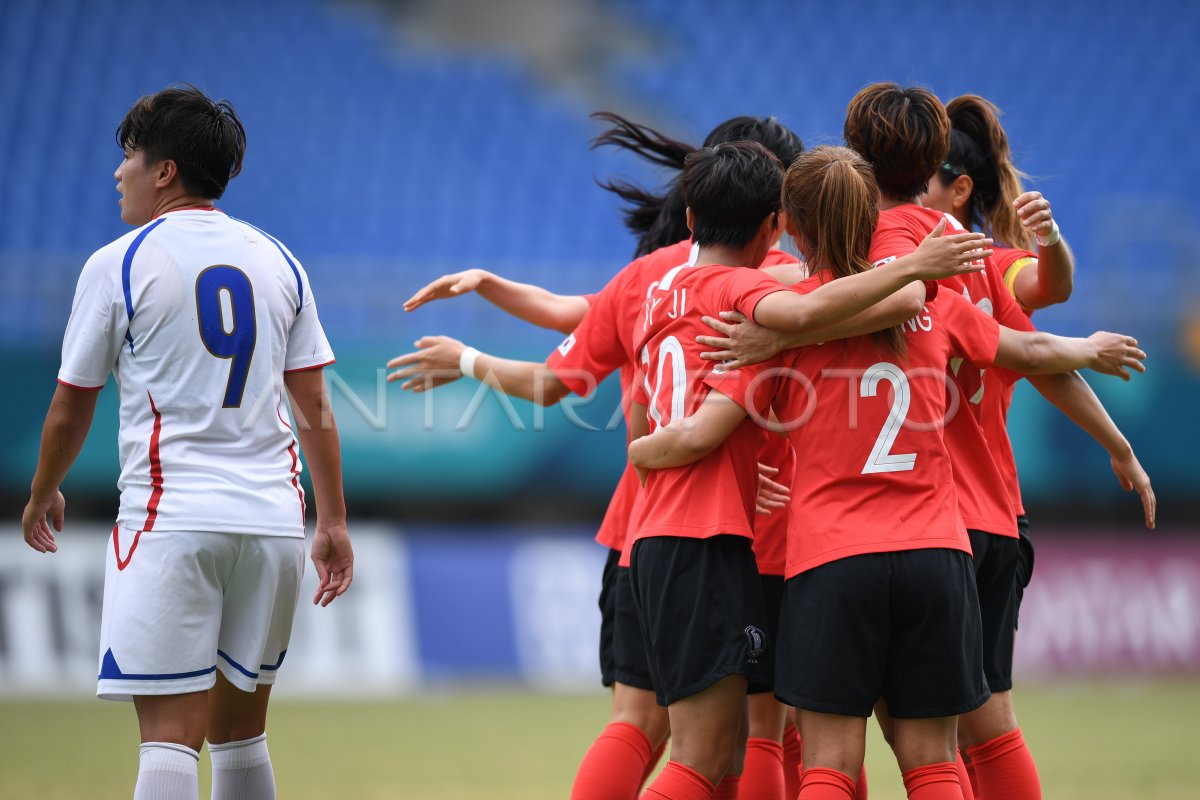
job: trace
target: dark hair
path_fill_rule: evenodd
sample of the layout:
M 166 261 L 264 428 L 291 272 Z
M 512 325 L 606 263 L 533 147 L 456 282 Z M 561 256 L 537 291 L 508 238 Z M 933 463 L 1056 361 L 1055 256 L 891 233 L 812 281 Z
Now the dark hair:
M 878 222 L 880 191 L 870 166 L 859 154 L 847 147 L 819 146 L 799 156 L 788 169 L 784 178 L 782 204 L 806 249 L 805 256 L 812 272 L 828 271 L 834 279 L 867 271 L 870 267 L 869 254 L 871 240 Z M 877 343 L 882 343 L 895 355 L 902 357 L 907 353 L 906 340 L 898 326 L 872 334 Z
M 639 238 L 634 256 L 641 256 L 689 237 L 685 216 L 686 207 L 678 175 L 672 179 L 663 193 L 657 194 L 633 184 L 615 179 L 598 183 L 601 187 L 616 194 L 630 204 L 623 211 L 626 227 Z M 692 145 L 672 139 L 646 126 L 638 124 L 612 112 L 596 112 L 592 117 L 614 125 L 593 139 L 592 147 L 613 146 L 632 152 L 653 163 L 679 171 L 683 171 L 686 155 L 698 149 Z M 754 141 L 766 147 L 786 166 L 803 150 L 803 143 L 797 135 L 772 117 L 737 116 L 721 123 L 708 134 L 702 146 L 709 147 L 732 141 Z
M 141 97 L 128 112 L 115 133 L 118 147 L 142 151 L 147 161 L 153 163 L 168 160 L 175 161 L 183 187 L 188 193 L 210 199 L 220 198 L 230 180 L 240 172 L 246 147 L 245 130 L 232 105 L 224 100 L 214 102 L 193 85 L 170 86 L 154 94 Z
M 757 142 L 737 141 L 704 148 L 687 155 L 680 181 L 685 201 L 693 216 L 692 240 L 701 246 L 722 245 L 742 247 L 750 243 L 768 217 L 779 210 L 783 172 L 779 159 Z
M 919 87 L 903 88 L 894 83 L 876 83 L 861 90 L 849 103 L 844 128 L 844 136 L 846 143 L 870 163 L 881 191 L 888 198 L 908 200 L 924 192 L 931 177 L 945 158 L 950 146 L 950 122 L 945 109 L 938 98 L 926 89 Z
M 975 95 L 965 95 L 951 101 L 946 108 L 952 127 L 949 151 L 936 173 L 943 186 L 949 186 L 960 174 L 970 175 L 973 184 L 969 207 L 971 224 L 990 233 L 997 239 L 1010 246 L 1033 249 L 1033 235 L 1024 227 L 1012 203 L 1021 192 L 1021 174 L 1012 162 L 1008 138 L 999 121 L 999 109 L 986 99 Z

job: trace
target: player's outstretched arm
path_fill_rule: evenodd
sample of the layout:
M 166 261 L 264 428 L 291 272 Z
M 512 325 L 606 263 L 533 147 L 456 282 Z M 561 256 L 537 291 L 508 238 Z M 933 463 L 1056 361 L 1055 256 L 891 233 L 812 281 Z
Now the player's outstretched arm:
M 53 531 L 62 532 L 65 513 L 65 501 L 59 489 L 60 485 L 83 446 L 93 418 L 99 391 L 68 386 L 60 383 L 53 397 L 44 423 L 37 468 L 31 485 L 30 498 L 22 517 L 23 536 L 28 545 L 39 552 L 57 552 L 57 547 Z M 47 523 L 47 514 L 52 522 Z
M 724 362 L 724 369 L 734 369 L 763 362 L 775 356 L 782 350 L 865 335 L 900 325 L 919 314 L 925 301 L 926 289 L 922 282 L 912 282 L 868 309 L 831 326 L 812 331 L 793 333 L 784 333 L 761 326 L 736 311 L 721 312 L 721 320 L 706 316 L 701 319 L 722 336 L 697 336 L 697 342 L 715 349 L 701 354 L 703 359 Z
M 313 602 L 324 607 L 346 592 L 352 583 L 354 555 L 347 526 L 342 480 L 341 459 L 339 439 L 322 368 L 285 373 L 284 380 L 290 399 L 296 424 L 296 433 L 311 473 L 317 511 L 317 524 L 311 547 L 311 558 L 317 571 L 319 586 Z
M 558 295 L 538 286 L 512 281 L 478 268 L 443 276 L 425 286 L 405 302 L 404 307 L 408 313 L 432 301 L 460 296 L 474 292 L 507 313 L 539 327 L 556 330 L 566 334 L 574 331 L 590 306 L 586 298 L 576 295 Z
M 1114 423 L 1101 403 L 1082 376 L 1073 371 L 1027 378 L 1041 394 L 1094 439 L 1109 453 L 1113 470 L 1125 491 L 1137 491 L 1142 501 L 1146 526 L 1151 529 L 1155 528 L 1156 500 L 1148 475 L 1141 466 L 1128 441 Z
M 404 381 L 400 388 L 420 393 L 467 375 L 477 379 L 510 396 L 530 401 L 543 406 L 554 405 L 571 391 L 544 363 L 499 358 L 477 350 L 447 336 L 423 337 L 416 342 L 417 350 L 390 360 L 386 366 L 397 370 L 386 377 L 389 382 Z
M 864 311 L 913 281 L 934 280 L 982 270 L 984 258 L 991 255 L 990 240 L 980 233 L 969 232 L 943 235 L 946 223 L 943 219 L 912 253 L 896 260 L 883 269 L 874 269 L 829 282 L 809 294 L 803 295 L 788 291 L 781 291 L 763 297 L 754 309 L 754 319 L 758 324 L 785 332 L 813 332 L 840 322 Z
M 747 411 L 727 396 L 711 390 L 700 407 L 693 415 L 674 421 L 651 434 L 633 440 L 629 447 L 629 461 L 642 475 L 645 470 L 675 467 L 696 462 L 710 453 L 724 441 L 747 415 Z
M 1098 332 L 1086 338 L 1063 337 L 1041 331 L 1017 331 L 1001 326 L 998 350 L 994 364 L 1028 375 L 1060 373 L 1084 368 L 1130 380 L 1129 370 L 1144 372 L 1146 353 L 1137 347 L 1137 340 L 1122 334 Z
M 1038 258 L 1035 266 L 1023 269 L 1013 277 L 1011 286 L 1014 297 L 1027 309 L 1038 309 L 1067 301 L 1072 294 L 1075 266 L 1073 253 L 1057 227 L 1049 201 L 1039 192 L 1031 191 L 1019 195 L 1013 203 L 1024 227 L 1035 234 L 1038 244 Z

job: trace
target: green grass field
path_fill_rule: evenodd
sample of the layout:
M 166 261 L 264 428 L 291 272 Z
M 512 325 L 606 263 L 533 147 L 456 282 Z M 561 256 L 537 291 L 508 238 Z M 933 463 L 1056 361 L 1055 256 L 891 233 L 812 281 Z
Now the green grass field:
M 415 699 L 343 703 L 280 701 L 273 709 L 268 733 L 281 799 L 290 800 L 401 798 L 408 800 L 517 800 L 560 800 L 566 798 L 578 759 L 607 719 L 607 697 L 537 695 L 513 691 L 464 691 Z M 1018 692 L 1018 712 L 1041 771 L 1045 796 L 1054 800 L 1191 800 L 1200 785 L 1196 716 L 1200 709 L 1200 681 L 1159 683 L 1114 682 L 1025 686 Z M 130 705 L 95 702 L 0 702 L 0 799 L 130 798 L 136 769 L 136 726 Z M 897 800 L 905 796 L 891 754 L 873 729 L 867 755 L 871 797 L 880 800 Z M 207 797 L 207 755 L 201 760 L 201 797 Z

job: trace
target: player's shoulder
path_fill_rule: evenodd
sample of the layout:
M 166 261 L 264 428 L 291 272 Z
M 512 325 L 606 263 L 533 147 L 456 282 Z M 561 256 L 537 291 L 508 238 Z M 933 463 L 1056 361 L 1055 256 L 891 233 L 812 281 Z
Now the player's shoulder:
M 642 258 L 656 263 L 664 263 L 671 262 L 684 263 L 694 259 L 695 246 L 689 238 L 658 249 L 646 255 Z
M 759 267 L 765 267 L 796 264 L 802 263 L 801 258 L 798 256 L 781 249 L 771 248 Z
M 662 278 L 673 270 L 685 268 L 694 261 L 694 247 L 688 239 L 674 244 L 660 248 L 636 259 L 620 271 L 614 280 L 623 290 L 639 298 L 645 294 L 651 285 L 661 282 Z
M 931 230 L 944 218 L 947 222 L 947 228 L 961 230 L 962 226 L 952 215 L 913 203 L 903 203 L 880 212 L 878 225 L 879 229 L 905 227 L 914 229 Z
M 83 268 L 83 274 L 93 277 L 109 273 L 119 275 L 125 263 L 145 246 L 150 234 L 162 219 L 159 218 L 134 229 L 94 251 L 87 260 Z M 146 250 L 157 249 L 152 247 Z
M 283 242 L 280 238 L 251 222 L 231 216 L 226 216 L 228 224 L 239 230 L 247 241 L 252 244 L 260 244 L 272 251 L 281 254 L 288 263 L 295 268 L 302 269 L 299 259 L 294 254 Z
M 660 248 L 637 259 L 629 265 L 627 269 L 635 273 L 642 274 L 665 271 L 680 265 L 688 264 L 694 260 L 694 247 L 688 239 Z

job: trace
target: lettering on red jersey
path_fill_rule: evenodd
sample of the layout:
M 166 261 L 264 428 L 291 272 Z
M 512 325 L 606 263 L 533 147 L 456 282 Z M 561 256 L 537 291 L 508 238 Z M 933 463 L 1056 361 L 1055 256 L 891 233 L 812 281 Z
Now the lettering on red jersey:
M 711 332 L 700 318 L 733 309 L 752 317 L 757 302 L 766 295 L 788 289 L 771 277 L 750 269 L 711 265 L 700 267 L 685 265 L 668 271 L 648 284 L 640 321 L 635 328 L 641 335 L 637 347 L 644 378 L 635 388 L 635 401 L 646 406 L 651 431 L 695 412 L 708 393 L 705 382 L 714 364 L 700 357 L 707 347 L 698 343 L 695 337 Z M 680 468 L 652 470 L 644 488 L 644 514 L 634 538 L 659 535 L 701 538 L 723 534 L 753 536 L 754 502 L 757 490 L 757 455 L 764 433 L 752 420 L 746 419 L 722 445 L 697 462 Z

